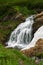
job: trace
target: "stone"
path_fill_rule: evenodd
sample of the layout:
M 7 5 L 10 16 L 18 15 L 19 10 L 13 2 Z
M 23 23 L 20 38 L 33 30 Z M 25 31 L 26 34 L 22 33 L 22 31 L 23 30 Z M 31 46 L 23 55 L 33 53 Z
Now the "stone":
M 42 12 L 35 15 L 34 19 L 33 30 L 33 35 L 35 33 L 37 29 L 43 25 L 43 10 Z

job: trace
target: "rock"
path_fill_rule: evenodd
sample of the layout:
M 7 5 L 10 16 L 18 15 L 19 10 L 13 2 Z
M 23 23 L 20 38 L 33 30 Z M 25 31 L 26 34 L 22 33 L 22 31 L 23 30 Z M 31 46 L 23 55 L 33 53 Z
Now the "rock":
M 39 18 L 42 16 L 43 16 L 43 12 L 41 12 L 41 13 L 36 15 L 34 19 Z
M 39 59 L 36 59 L 35 62 L 36 65 L 39 65 L 40 62 Z
M 21 52 L 27 56 L 28 58 L 29 56 L 32 57 L 34 52 L 34 48 L 29 48 L 31 49 L 22 50 Z
M 31 56 L 36 56 L 36 54 L 41 53 L 43 53 L 43 39 L 39 39 L 36 43 L 35 47 L 29 48 L 31 49 L 22 50 L 21 52 L 27 56 L 33 57 Z
M 43 11 L 40 13 L 35 15 L 37 16 L 34 17 L 34 21 L 35 21 L 33 25 L 33 35 L 35 33 L 37 29 L 43 25 Z
M 39 39 L 36 43 L 35 47 L 36 51 L 36 52 L 43 53 L 43 39 Z
M 37 41 L 35 46 L 41 46 L 42 48 L 43 44 L 43 39 L 40 39 Z

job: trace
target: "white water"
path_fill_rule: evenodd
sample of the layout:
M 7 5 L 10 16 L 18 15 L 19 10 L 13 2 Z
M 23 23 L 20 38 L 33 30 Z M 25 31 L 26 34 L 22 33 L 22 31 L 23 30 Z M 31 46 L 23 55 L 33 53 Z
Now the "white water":
M 30 43 L 31 44 L 27 44 L 29 45 L 25 48 L 21 50 L 23 50 L 28 49 L 35 46 L 35 45 L 38 39 L 39 41 L 40 38 L 43 39 L 43 26 L 42 26 L 35 32 L 34 37 Z
M 22 23 L 12 32 L 9 40 L 6 44 L 8 44 L 7 48 L 8 47 L 13 47 L 11 48 L 17 47 L 21 49 L 22 47 L 22 49 L 26 47 L 30 42 L 32 37 L 32 26 L 34 22 L 33 20 L 33 16 L 29 16 L 31 17 L 28 17 L 24 23 Z

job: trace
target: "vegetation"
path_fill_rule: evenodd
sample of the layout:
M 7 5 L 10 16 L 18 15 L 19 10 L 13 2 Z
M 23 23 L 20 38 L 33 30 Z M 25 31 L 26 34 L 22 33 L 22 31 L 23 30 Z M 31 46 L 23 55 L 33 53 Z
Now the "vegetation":
M 35 62 L 36 61 L 30 58 L 27 58 L 27 57 L 17 50 L 11 49 L 5 49 L 4 46 L 0 45 L 0 65 L 36 65 Z M 43 65 L 43 60 L 42 62 L 41 60 L 39 65 Z
M 34 7 L 34 8 L 38 6 L 38 8 L 41 7 L 42 9 L 43 5 L 43 0 L 1 0 L 0 3 L 1 4 L 8 5 L 10 3 L 11 5 L 11 3 L 14 5 L 25 5 L 30 7 Z M 15 4 L 13 4 L 13 3 L 14 3 Z M 39 4 L 40 4 L 40 5 L 39 6 Z

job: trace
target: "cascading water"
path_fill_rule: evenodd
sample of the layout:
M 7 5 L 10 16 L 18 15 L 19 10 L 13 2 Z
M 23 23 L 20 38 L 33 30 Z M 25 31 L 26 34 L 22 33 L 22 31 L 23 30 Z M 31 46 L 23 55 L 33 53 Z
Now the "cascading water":
M 27 18 L 25 22 L 24 22 L 19 25 L 18 26 L 11 34 L 9 41 L 7 42 L 8 46 L 6 47 L 12 47 L 12 48 L 16 47 L 20 48 L 18 49 L 24 48 L 29 44 L 32 38 L 32 26 L 34 22 L 33 20 L 33 16 L 31 16 Z
M 24 50 L 34 47 L 36 43 L 39 39 L 43 39 L 43 26 L 41 26 L 34 34 L 34 36 L 32 40 L 27 46 L 27 47 L 24 48 L 20 51 Z

